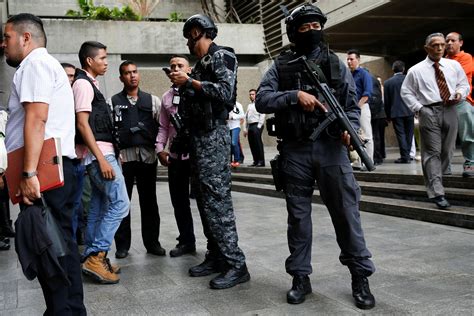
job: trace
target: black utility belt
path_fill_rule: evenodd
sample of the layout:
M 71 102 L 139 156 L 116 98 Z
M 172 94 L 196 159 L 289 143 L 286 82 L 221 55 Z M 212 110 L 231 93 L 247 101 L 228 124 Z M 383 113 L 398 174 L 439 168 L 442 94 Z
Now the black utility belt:
M 437 102 L 435 103 L 424 105 L 422 106 L 429 107 L 433 107 L 446 105 L 442 102 Z

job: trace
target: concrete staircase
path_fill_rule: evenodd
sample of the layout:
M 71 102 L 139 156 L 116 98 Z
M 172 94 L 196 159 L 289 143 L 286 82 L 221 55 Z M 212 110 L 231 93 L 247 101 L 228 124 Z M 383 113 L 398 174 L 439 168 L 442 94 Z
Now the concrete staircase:
M 440 210 L 428 199 L 421 175 L 395 174 L 374 171 L 376 172 L 354 172 L 362 191 L 360 206 L 361 211 L 369 212 L 406 218 L 442 224 L 474 229 L 474 180 L 457 176 L 447 176 L 443 177 L 447 198 L 452 205 L 449 210 Z M 276 192 L 273 183 L 270 168 L 239 167 L 232 172 L 232 191 L 282 198 L 285 195 L 281 192 Z M 323 204 L 316 186 L 313 195 L 313 203 Z M 159 168 L 158 180 L 167 181 L 166 171 Z

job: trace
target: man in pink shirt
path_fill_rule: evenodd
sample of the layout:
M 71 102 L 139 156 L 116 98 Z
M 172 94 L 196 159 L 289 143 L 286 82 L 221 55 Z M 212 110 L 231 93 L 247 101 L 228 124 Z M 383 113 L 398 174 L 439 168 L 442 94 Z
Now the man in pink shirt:
M 82 68 L 76 70 L 75 79 L 73 86 L 75 105 L 77 130 L 76 139 L 78 155 L 86 167 L 92 187 L 92 193 L 85 239 L 84 261 L 82 269 L 84 273 L 89 275 L 101 283 L 108 284 L 118 283 L 120 279 L 118 275 L 118 268 L 111 265 L 109 260 L 106 256 L 109 250 L 116 232 L 123 218 L 128 214 L 130 205 L 124 179 L 120 165 L 116 158 L 114 145 L 116 141 L 114 137 L 111 110 L 104 97 L 99 90 L 99 84 L 95 77 L 105 74 L 107 67 L 107 57 L 106 46 L 98 42 L 89 41 L 82 44 L 79 53 L 79 58 Z
M 160 126 L 156 141 L 156 151 L 161 164 L 168 167 L 168 178 L 170 195 L 179 232 L 178 243 L 175 248 L 170 251 L 170 257 L 177 257 L 189 253 L 195 252 L 195 238 L 189 196 L 190 170 L 189 156 L 174 153 L 173 141 L 176 135 L 176 130 L 171 122 L 170 117 L 177 114 L 180 99 L 177 85 L 173 85 L 163 96 L 159 119 Z M 188 59 L 184 56 L 178 55 L 174 55 L 170 60 L 170 67 L 172 72 L 182 70 L 187 73 L 191 72 Z M 167 143 L 169 152 L 165 150 Z

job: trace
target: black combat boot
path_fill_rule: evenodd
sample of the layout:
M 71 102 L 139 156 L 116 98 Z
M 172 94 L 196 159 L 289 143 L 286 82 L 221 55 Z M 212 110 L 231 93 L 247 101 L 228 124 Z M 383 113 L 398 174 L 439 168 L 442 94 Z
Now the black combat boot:
M 218 259 L 206 255 L 206 257 L 204 261 L 200 264 L 192 267 L 188 270 L 190 276 L 195 277 L 206 276 L 214 273 L 218 273 L 222 271 L 222 263 Z
M 367 277 L 362 276 L 358 276 L 352 275 L 352 294 L 354 298 L 356 307 L 367 310 L 368 309 L 372 309 L 375 305 L 375 297 L 371 294 Z
M 310 281 L 309 276 L 305 275 L 294 275 L 293 278 L 292 287 L 287 293 L 287 302 L 290 304 L 299 304 L 305 301 L 305 296 L 311 293 L 312 289 Z
M 250 275 L 245 263 L 242 267 L 238 268 L 233 267 L 229 269 L 225 272 L 223 272 L 216 277 L 210 281 L 210 287 L 213 289 L 223 289 L 230 288 L 240 283 L 246 282 L 250 280 Z

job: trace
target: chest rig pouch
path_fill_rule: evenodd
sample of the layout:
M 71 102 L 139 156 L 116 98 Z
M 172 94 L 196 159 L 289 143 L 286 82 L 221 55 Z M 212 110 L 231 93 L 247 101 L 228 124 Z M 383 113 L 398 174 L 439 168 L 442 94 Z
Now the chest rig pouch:
M 218 82 L 216 75 L 216 71 L 213 60 L 213 56 L 219 49 L 222 53 L 225 66 L 234 73 L 235 79 L 234 90 L 230 99 L 224 102 L 220 102 L 211 97 L 205 96 L 202 93 L 191 91 L 193 89 L 187 89 L 183 91 L 186 94 L 185 99 L 190 103 L 194 103 L 189 107 L 190 125 L 193 129 L 208 131 L 214 129 L 217 123 L 223 125 L 228 116 L 229 111 L 233 110 L 236 100 L 237 76 L 237 60 L 233 48 L 220 46 L 213 43 L 210 47 L 208 53 L 196 65 L 191 73 L 191 77 L 200 81 Z
M 303 141 L 308 140 L 314 141 L 314 132 L 327 116 L 321 110 L 316 109 L 312 112 L 305 111 L 298 105 L 291 105 L 286 109 L 275 113 L 274 117 L 267 120 L 267 128 L 269 135 L 282 139 Z M 311 94 L 318 98 L 322 104 L 324 101 L 317 91 L 315 86 L 311 84 L 307 71 L 301 63 L 288 63 L 298 57 L 293 51 L 282 52 L 275 62 L 279 77 L 279 91 L 301 90 Z M 331 85 L 340 79 L 339 65 L 339 61 L 335 55 L 335 60 L 326 49 L 317 59 L 308 61 L 311 67 L 316 74 L 321 82 Z M 330 78 L 329 83 L 327 78 Z

